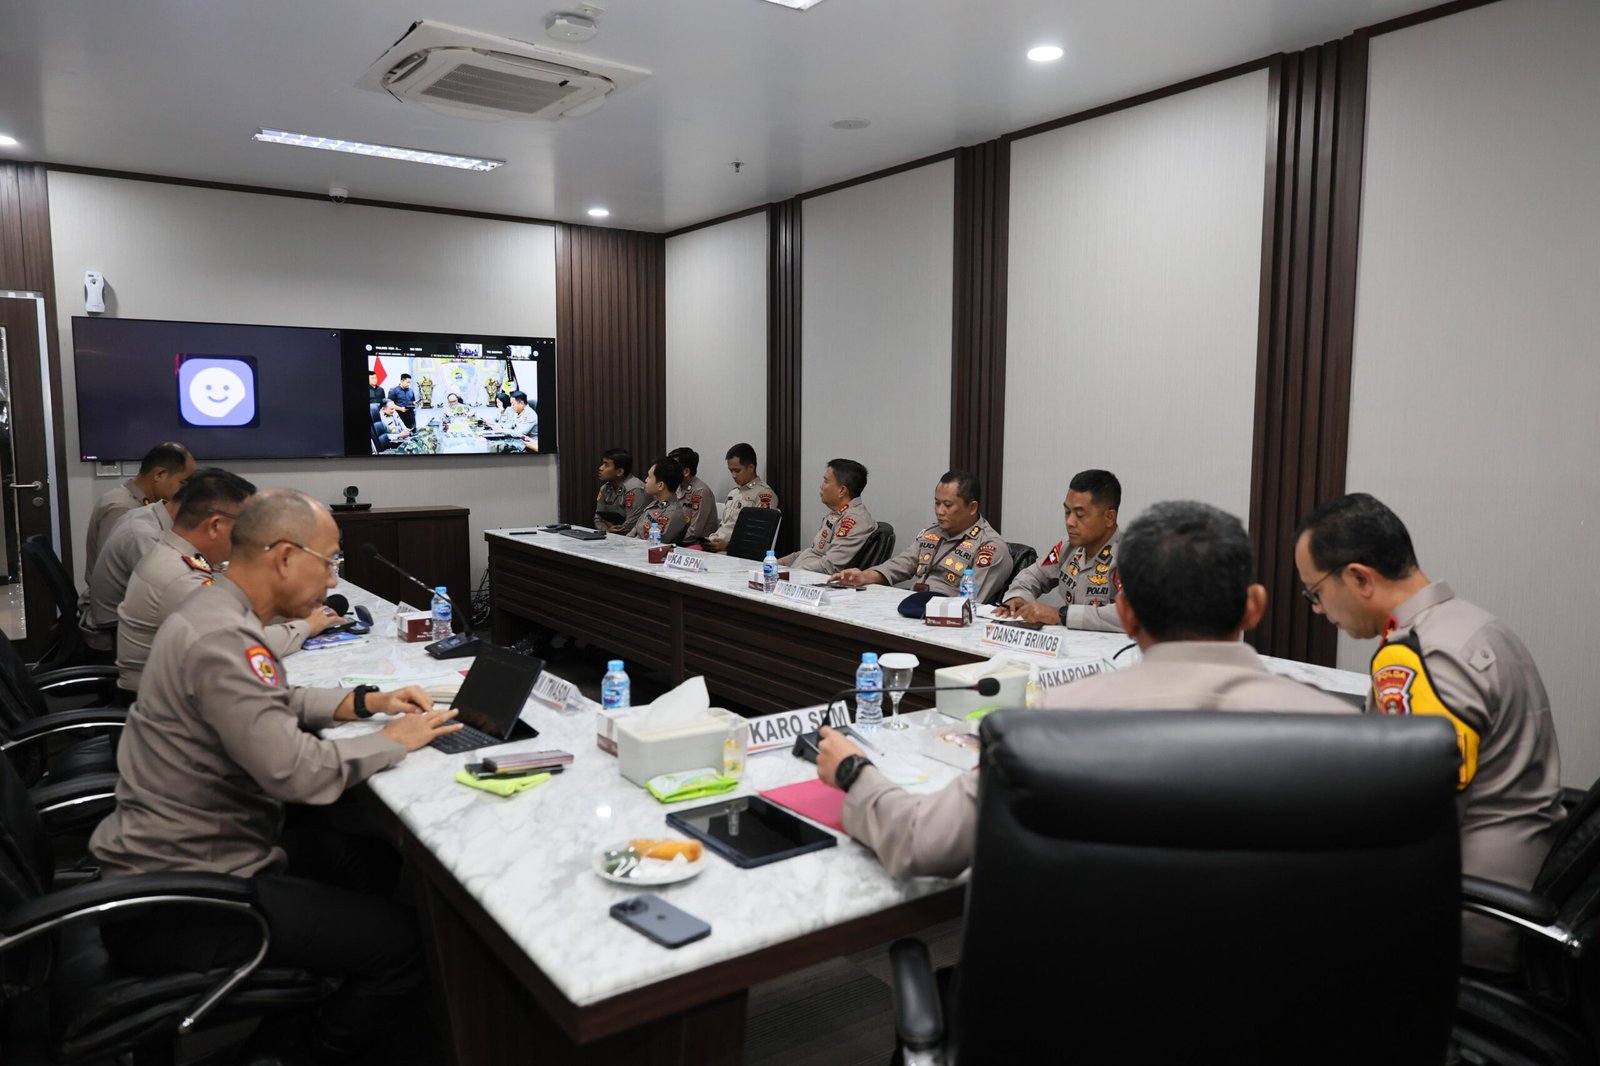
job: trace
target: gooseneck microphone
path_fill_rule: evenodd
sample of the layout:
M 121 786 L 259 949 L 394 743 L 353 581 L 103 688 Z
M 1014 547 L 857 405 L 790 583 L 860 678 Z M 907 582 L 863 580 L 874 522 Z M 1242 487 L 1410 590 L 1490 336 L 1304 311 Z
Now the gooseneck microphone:
M 453 617 L 461 618 L 463 631 L 444 639 L 426 645 L 424 649 L 429 655 L 437 659 L 446 659 L 475 656 L 479 653 L 482 643 L 473 633 L 469 613 L 463 613 L 446 591 L 441 593 L 381 554 L 374 544 L 367 542 L 360 547 L 363 556 L 383 564 L 422 589 L 430 596 L 441 595 L 451 605 Z
M 917 686 L 899 690 L 903 694 L 966 691 L 975 691 L 982 697 L 992 697 L 999 694 L 1001 687 L 999 679 L 985 676 L 972 684 L 952 686 Z M 819 729 L 798 735 L 792 748 L 793 755 L 815 763 L 821 740 Z M 853 687 L 841 690 L 830 697 L 825 705 L 823 725 L 831 721 L 833 705 L 847 697 L 867 690 Z M 887 692 L 882 688 L 870 690 L 876 692 Z

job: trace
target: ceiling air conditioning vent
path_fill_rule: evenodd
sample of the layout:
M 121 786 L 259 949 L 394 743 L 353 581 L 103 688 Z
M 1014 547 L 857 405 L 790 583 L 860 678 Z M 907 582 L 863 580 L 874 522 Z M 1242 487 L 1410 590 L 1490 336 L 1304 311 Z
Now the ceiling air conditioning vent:
M 356 82 L 359 88 L 388 93 L 403 102 L 418 101 L 437 110 L 476 117 L 554 119 L 569 113 L 586 114 L 597 108 L 607 95 L 648 76 L 649 71 L 435 22 L 418 21 Z

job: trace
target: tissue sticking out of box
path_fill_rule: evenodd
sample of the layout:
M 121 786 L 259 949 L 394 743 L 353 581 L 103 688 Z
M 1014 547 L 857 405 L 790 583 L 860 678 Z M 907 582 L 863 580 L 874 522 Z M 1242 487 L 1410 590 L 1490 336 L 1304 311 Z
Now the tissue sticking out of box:
M 710 706 L 708 690 L 703 676 L 694 676 L 660 697 L 649 705 L 636 709 L 632 729 L 637 734 L 646 734 L 678 729 L 694 725 L 709 717 Z

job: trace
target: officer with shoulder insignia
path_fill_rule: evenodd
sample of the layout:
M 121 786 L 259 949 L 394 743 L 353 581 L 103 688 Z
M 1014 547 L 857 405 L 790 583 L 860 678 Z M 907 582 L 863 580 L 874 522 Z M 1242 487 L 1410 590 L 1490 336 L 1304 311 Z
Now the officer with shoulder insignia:
M 137 475 L 102 494 L 90 515 L 85 542 L 84 581 L 88 583 L 104 544 L 121 517 L 135 508 L 169 499 L 177 493 L 194 470 L 196 461 L 187 448 L 179 442 L 166 442 L 157 445 L 144 455 Z
M 632 535 L 638 539 L 648 539 L 652 526 L 660 531 L 660 544 L 683 545 L 689 529 L 689 517 L 685 502 L 679 491 L 683 481 L 683 469 L 677 461 L 669 457 L 662 457 L 650 465 L 645 483 L 645 489 L 651 500 Z
M 89 648 L 104 652 L 115 652 L 114 630 L 117 621 L 117 611 L 124 597 L 132 573 L 149 549 L 171 530 L 179 506 L 174 498 L 155 502 L 128 512 L 117 522 L 97 559 L 94 571 L 79 600 L 79 627 Z
M 730 448 L 726 454 L 727 469 L 734 485 L 723 505 L 720 524 L 708 540 L 708 545 L 716 551 L 725 551 L 741 510 L 748 507 L 777 509 L 778 497 L 772 488 L 758 475 L 756 452 L 750 444 L 742 442 Z
M 678 493 L 684 505 L 689 524 L 685 543 L 695 544 L 707 541 L 717 528 L 718 520 L 714 496 L 709 485 L 698 476 L 699 453 L 688 447 L 680 447 L 669 452 L 668 456 L 678 462 L 682 468 L 684 477 Z
M 313 811 L 299 809 L 292 831 L 283 831 L 286 804 L 330 805 L 353 786 L 456 728 L 453 710 L 434 711 L 429 696 L 414 685 L 389 692 L 292 687 L 268 645 L 264 625 L 274 615 L 303 616 L 317 606 L 337 580 L 339 531 L 326 507 L 303 493 L 274 488 L 255 495 L 234 520 L 230 569 L 186 599 L 159 630 L 118 747 L 117 806 L 96 829 L 89 844 L 106 879 L 142 873 L 219 873 L 249 879 L 272 934 L 264 964 L 342 977 L 338 990 L 320 1005 L 314 1038 L 320 1056 L 354 1056 L 391 1025 L 426 973 L 418 935 L 409 913 L 390 901 L 376 870 L 398 871 L 393 855 L 385 865 L 364 852 L 377 843 L 319 827 Z M 237 924 L 208 923 L 189 910 L 169 908 L 102 930 L 109 951 L 148 972 L 153 968 L 204 969 L 238 964 L 254 947 L 239 940 Z M 376 713 L 397 715 L 380 729 L 357 736 L 323 739 L 315 731 Z
M 1091 468 L 1073 476 L 1063 503 L 1067 540 L 1057 542 L 1043 558 L 1014 577 L 995 616 L 1094 631 L 1123 632 L 1123 626 L 1114 604 L 1122 588 L 1117 562 L 1118 516 L 1122 488 L 1114 473 Z
M 118 609 L 117 646 L 118 683 L 127 699 L 136 693 L 155 635 L 163 621 L 197 588 L 214 583 L 215 570 L 228 562 L 232 553 L 231 531 L 241 507 L 256 493 L 255 485 L 221 467 L 196 470 L 175 498 L 178 508 L 173 525 L 144 556 L 129 579 L 126 593 Z M 279 659 L 298 649 L 308 637 L 318 634 L 337 619 L 328 609 L 320 606 L 303 619 L 270 624 L 265 627 L 268 649 Z
M 935 524 L 923 529 L 900 554 L 877 566 L 864 570 L 849 567 L 836 575 L 841 583 L 853 585 L 883 584 L 909 587 L 943 596 L 959 595 L 963 571 L 971 567 L 978 582 L 978 603 L 987 602 L 1011 574 L 1012 562 L 1007 542 L 980 514 L 981 487 L 977 475 L 965 470 L 949 470 L 941 477 L 934 494 Z
M 868 539 L 877 530 L 877 523 L 860 499 L 867 482 L 868 471 L 860 462 L 839 458 L 830 460 L 819 488 L 819 495 L 827 513 L 812 544 L 781 559 L 779 563 L 798 569 L 833 574 L 849 566 Z
M 1440 715 L 1454 727 L 1461 753 L 1458 804 L 1460 816 L 1463 873 L 1528 889 L 1547 854 L 1562 818 L 1558 743 L 1546 691 L 1529 651 L 1512 631 L 1490 613 L 1457 597 L 1446 583 L 1431 581 L 1419 567 L 1407 528 L 1389 508 L 1368 494 L 1355 492 L 1326 502 L 1304 519 L 1296 532 L 1295 563 L 1313 610 L 1356 639 L 1383 638 L 1371 662 L 1372 687 L 1368 695 L 1368 713 Z M 1470 914 L 1463 919 L 1463 962 L 1476 968 L 1504 972 L 1517 969 L 1518 940 L 1514 930 Z
M 597 530 L 625 535 L 632 535 L 649 502 L 644 483 L 632 474 L 632 457 L 628 449 L 614 448 L 604 452 L 598 471 L 601 484 L 597 493 L 594 526 Z

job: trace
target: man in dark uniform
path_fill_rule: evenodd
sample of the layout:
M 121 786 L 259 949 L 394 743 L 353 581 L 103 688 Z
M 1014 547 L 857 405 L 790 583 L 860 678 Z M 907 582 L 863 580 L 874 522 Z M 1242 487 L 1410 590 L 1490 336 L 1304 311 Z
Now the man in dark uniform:
M 415 430 L 415 408 L 417 401 L 416 391 L 412 386 L 411 376 L 407 373 L 403 373 L 397 386 L 390 390 L 388 396 L 393 401 L 406 428 L 411 430 Z

